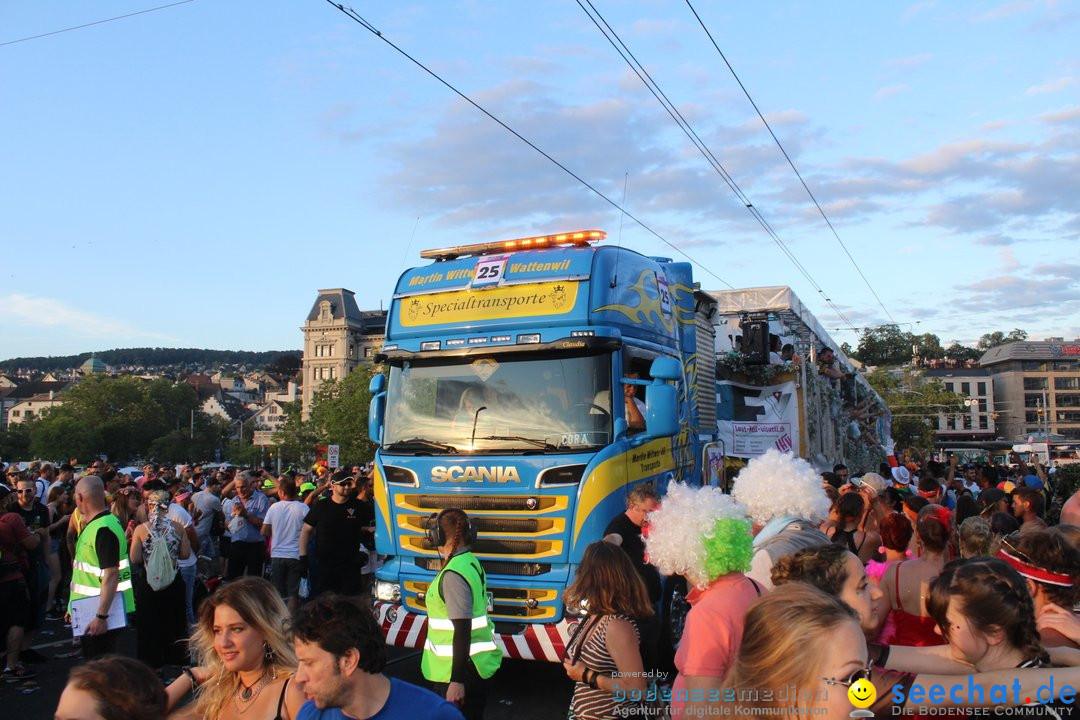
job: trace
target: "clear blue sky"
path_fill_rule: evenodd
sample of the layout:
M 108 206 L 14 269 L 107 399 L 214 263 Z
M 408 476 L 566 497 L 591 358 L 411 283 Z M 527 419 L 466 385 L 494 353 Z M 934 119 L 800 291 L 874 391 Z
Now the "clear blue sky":
M 395 276 L 425 248 L 589 227 L 645 254 L 678 255 L 323 0 L 204 0 L 23 42 L 12 41 L 150 8 L 168 2 L 11 0 L 0 4 L 0 137 L 4 137 L 0 186 L 0 358 L 149 345 L 261 350 L 301 347 L 300 326 L 319 288 L 345 286 L 365 309 L 388 303 Z M 1076 2 L 699 2 L 695 6 L 893 317 L 906 328 L 972 343 L 983 332 L 1024 327 L 1035 337 L 1080 335 L 1080 52 L 1080 8 Z M 361 2 L 353 6 L 376 28 L 733 286 L 790 284 L 831 331 L 844 324 L 751 217 L 574 2 L 475 2 Z M 853 326 L 875 325 L 887 319 L 800 185 L 684 1 L 592 1 Z M 704 289 L 722 289 L 722 283 L 698 268 Z M 848 330 L 834 333 L 838 341 L 858 338 Z

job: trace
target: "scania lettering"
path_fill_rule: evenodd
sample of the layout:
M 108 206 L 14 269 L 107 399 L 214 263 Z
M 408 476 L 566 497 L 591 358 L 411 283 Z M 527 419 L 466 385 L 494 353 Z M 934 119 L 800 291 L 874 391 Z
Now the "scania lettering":
M 437 466 L 432 468 L 431 473 L 432 481 L 440 483 L 447 482 L 493 482 L 497 483 L 520 482 L 516 468 L 512 466 L 506 467 L 481 467 L 467 466 L 447 467 Z
M 581 607 L 564 607 L 563 596 L 588 544 L 601 538 L 608 523 L 624 510 L 628 491 L 639 483 L 653 483 L 662 494 L 671 481 L 721 483 L 723 447 L 717 427 L 717 300 L 694 283 L 690 265 L 603 244 L 603 231 L 583 231 L 423 251 L 430 264 L 404 271 L 397 283 L 388 314 L 386 342 L 376 359 L 387 369 L 372 379 L 368 436 L 380 445 L 375 457 L 376 551 L 388 558 L 376 577 L 376 610 L 388 644 L 421 648 L 426 634 L 426 596 L 442 561 L 424 532 L 431 517 L 444 507 L 465 509 L 478 536 L 472 547 L 486 572 L 497 643 L 506 656 L 560 662 L 572 626 L 588 613 Z M 644 427 L 631 428 L 625 410 L 628 387 L 644 406 Z

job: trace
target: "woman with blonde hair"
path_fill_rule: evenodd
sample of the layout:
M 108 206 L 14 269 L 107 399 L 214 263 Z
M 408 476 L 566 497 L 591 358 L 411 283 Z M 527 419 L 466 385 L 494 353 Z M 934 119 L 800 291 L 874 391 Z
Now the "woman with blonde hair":
M 724 695 L 712 699 L 714 705 L 732 703 L 747 715 L 757 715 L 762 708 L 776 709 L 780 712 L 829 717 L 847 717 L 851 710 L 847 689 L 860 679 L 868 677 L 867 649 L 857 613 L 841 600 L 805 583 L 791 582 L 780 586 L 755 602 L 747 613 L 741 645 L 731 669 L 722 684 Z
M 171 709 L 189 692 L 195 691 L 195 701 L 173 717 L 196 718 L 207 720 L 294 720 L 306 699 L 301 689 L 291 681 L 296 669 L 295 651 L 288 634 L 289 612 L 274 587 L 263 578 L 245 577 L 225 584 L 201 604 L 192 643 L 199 665 L 188 669 L 167 688 Z
M 960 557 L 965 559 L 982 556 L 991 556 L 996 553 L 999 542 L 995 537 L 988 521 L 984 518 L 977 516 L 972 516 L 963 520 L 959 527 L 958 537 Z
M 569 714 L 576 720 L 595 720 L 637 714 L 647 682 L 639 646 L 638 621 L 648 618 L 654 612 L 644 583 L 626 552 L 612 543 L 598 541 L 589 545 L 585 550 L 574 580 L 564 593 L 564 604 L 568 607 L 587 607 L 590 616 L 578 624 L 568 645 L 563 663 L 567 674 L 575 683 Z

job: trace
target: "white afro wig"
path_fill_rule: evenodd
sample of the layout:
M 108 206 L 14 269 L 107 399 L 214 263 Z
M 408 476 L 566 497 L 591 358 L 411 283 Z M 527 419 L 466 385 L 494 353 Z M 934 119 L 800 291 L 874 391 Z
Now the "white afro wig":
M 666 575 L 683 575 L 696 587 L 705 587 L 719 576 L 733 572 L 744 572 L 749 569 L 752 552 L 751 526 L 744 507 L 715 487 L 692 488 L 682 483 L 671 483 L 659 507 L 648 515 L 648 524 L 644 534 L 648 560 Z
M 830 502 L 822 486 L 822 479 L 809 463 L 791 454 L 782 453 L 775 449 L 770 449 L 762 455 L 751 460 L 735 479 L 732 492 L 734 498 L 745 505 L 755 524 L 763 526 L 773 519 L 786 516 L 793 516 L 812 521 L 822 521 L 828 517 Z

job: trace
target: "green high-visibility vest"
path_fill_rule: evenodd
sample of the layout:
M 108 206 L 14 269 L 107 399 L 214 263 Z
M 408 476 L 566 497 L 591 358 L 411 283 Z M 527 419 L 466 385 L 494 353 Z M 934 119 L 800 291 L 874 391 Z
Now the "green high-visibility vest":
M 119 579 L 116 593 L 122 593 L 126 612 L 131 613 L 135 611 L 135 604 L 131 570 L 125 533 L 118 519 L 112 513 L 107 513 L 87 524 L 79 534 L 73 559 L 72 576 L 70 590 L 70 600 L 100 596 L 104 570 L 100 565 L 96 547 L 96 535 L 101 530 L 111 531 L 117 537 L 120 549 L 119 558 Z
M 441 580 L 447 571 L 456 572 L 466 580 L 472 593 L 472 612 L 469 656 L 480 678 L 491 678 L 501 665 L 502 653 L 494 641 L 494 626 L 488 615 L 486 581 L 484 572 L 475 556 L 470 551 L 452 557 L 436 577 L 426 596 L 426 606 L 428 614 L 427 637 L 422 659 L 422 674 L 430 682 L 450 682 L 453 660 L 453 641 L 454 631 L 441 590 Z

